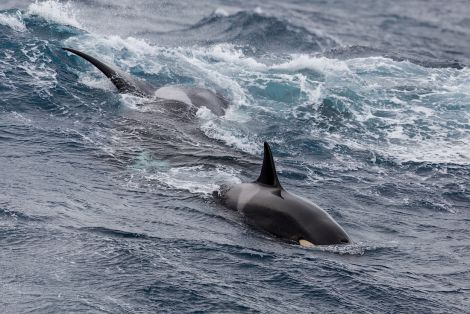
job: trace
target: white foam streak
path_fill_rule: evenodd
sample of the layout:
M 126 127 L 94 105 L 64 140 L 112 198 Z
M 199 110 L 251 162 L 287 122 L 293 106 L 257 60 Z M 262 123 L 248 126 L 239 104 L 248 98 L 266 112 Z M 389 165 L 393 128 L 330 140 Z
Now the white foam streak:
M 216 117 L 211 111 L 204 107 L 203 107 L 198 110 L 197 115 L 201 123 L 201 129 L 208 137 L 222 141 L 228 145 L 249 153 L 255 154 L 259 153 L 259 148 L 256 140 L 239 129 L 235 125 L 228 123 L 225 119 Z
M 48 95 L 52 95 L 49 90 L 57 85 L 57 73 L 54 68 L 50 67 L 51 59 L 42 52 L 43 46 L 44 48 L 47 44 L 46 40 L 36 45 L 25 46 L 21 51 L 25 60 L 19 61 L 13 56 L 7 57 L 8 65 L 13 68 L 17 68 L 26 73 L 31 78 L 26 84 L 30 84 L 33 89 L 40 93 L 44 93 Z
M 263 71 L 267 69 L 266 65 L 255 60 L 255 59 L 245 56 L 242 50 L 230 44 L 218 44 L 207 48 L 199 48 L 193 52 L 195 56 L 200 57 L 204 59 L 210 58 L 212 62 L 219 62 L 224 63 L 225 66 L 229 66 L 234 71 L 240 71 L 240 69 L 249 69 L 252 71 Z
M 374 244 L 359 242 L 355 243 L 346 245 L 343 245 L 317 246 L 312 249 L 317 250 L 321 251 L 334 253 L 342 255 L 356 255 L 360 256 L 368 253 L 369 252 L 373 252 L 377 250 L 386 249 L 394 249 L 398 247 L 398 243 L 396 242 L 380 243 L 382 244 L 372 243 Z
M 168 163 L 154 160 L 145 155 L 144 158 L 139 158 L 138 163 L 135 168 L 140 171 L 141 176 L 133 176 L 131 184 L 138 186 L 141 184 L 153 183 L 166 188 L 180 190 L 185 190 L 191 193 L 200 194 L 203 196 L 208 196 L 215 192 L 219 191 L 223 185 L 231 185 L 241 183 L 241 181 L 237 176 L 239 172 L 232 168 L 223 166 L 209 167 L 203 165 L 176 167 L 172 167 Z M 143 180 L 140 184 L 134 180 Z
M 99 78 L 86 74 L 80 76 L 79 81 L 80 83 L 85 85 L 91 88 L 95 88 L 104 90 L 108 91 L 112 91 L 116 89 L 111 82 L 111 81 L 102 75 L 101 74 Z
M 331 59 L 324 57 L 313 57 L 308 55 L 302 54 L 297 55 L 293 55 L 290 61 L 283 63 L 277 64 L 269 67 L 274 70 L 278 70 L 297 71 L 307 69 L 313 70 L 321 73 L 336 72 L 350 72 L 347 62 L 335 59 Z
M 57 83 L 56 75 L 57 76 L 56 71 L 48 67 L 43 63 L 38 65 L 27 63 L 25 63 L 17 66 L 23 70 L 32 78 L 32 82 L 34 85 L 34 89 L 40 92 L 43 92 L 51 96 L 49 89 L 55 87 Z

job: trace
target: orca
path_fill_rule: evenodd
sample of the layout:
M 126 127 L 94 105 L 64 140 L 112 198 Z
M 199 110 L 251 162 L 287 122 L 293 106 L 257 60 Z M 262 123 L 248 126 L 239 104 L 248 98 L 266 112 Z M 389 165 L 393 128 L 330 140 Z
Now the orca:
M 228 208 L 239 211 L 244 217 L 248 224 L 281 238 L 307 247 L 321 245 L 351 244 L 351 239 L 339 224 L 325 211 L 315 204 L 308 200 L 288 192 L 281 185 L 277 175 L 271 150 L 269 144 L 264 142 L 264 158 L 261 172 L 257 180 L 252 183 L 243 183 L 235 185 L 222 193 L 222 201 Z
M 107 64 L 83 52 L 70 48 L 61 48 L 64 50 L 74 54 L 86 60 L 100 70 L 104 75 L 110 79 L 113 84 L 117 89 L 119 93 L 130 94 L 140 97 L 151 98 L 160 105 L 173 107 L 172 109 L 178 108 L 177 112 L 182 112 L 181 106 L 195 114 L 200 107 L 205 107 L 218 116 L 223 116 L 228 106 L 228 101 L 222 96 L 207 89 L 198 87 L 173 85 L 156 88 L 143 81 L 137 79 L 119 69 L 115 69 Z

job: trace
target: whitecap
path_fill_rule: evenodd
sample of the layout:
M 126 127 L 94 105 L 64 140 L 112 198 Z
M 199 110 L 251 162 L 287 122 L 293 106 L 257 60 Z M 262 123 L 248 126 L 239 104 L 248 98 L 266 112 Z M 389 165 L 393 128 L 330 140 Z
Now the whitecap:
M 55 0 L 51 0 L 41 1 L 35 0 L 35 2 L 29 5 L 27 10 L 27 14 L 33 16 L 39 16 L 49 22 L 54 23 L 71 26 L 78 28 L 82 28 L 81 24 L 77 21 L 77 10 L 70 1 L 63 3 L 59 1 Z
M 229 16 L 229 14 L 225 9 L 221 8 L 217 8 L 214 12 L 213 14 L 217 16 L 220 16 L 225 17 Z
M 297 71 L 307 69 L 313 70 L 322 73 L 333 72 L 350 72 L 348 65 L 345 61 L 335 59 L 331 59 L 324 57 L 316 57 L 304 54 L 294 54 L 289 61 L 282 63 L 273 65 L 269 68 L 276 70 Z
M 12 14 L 0 13 L 0 25 L 4 25 L 9 27 L 14 30 L 20 32 L 25 32 L 27 29 L 24 23 L 21 12 L 17 10 L 16 14 Z

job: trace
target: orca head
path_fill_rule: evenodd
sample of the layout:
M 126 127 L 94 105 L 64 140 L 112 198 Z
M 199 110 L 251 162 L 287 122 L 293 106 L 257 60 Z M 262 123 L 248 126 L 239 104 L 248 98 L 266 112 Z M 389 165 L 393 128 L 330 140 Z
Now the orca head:
M 282 206 L 282 210 L 288 214 L 297 223 L 299 231 L 294 240 L 299 242 L 302 240 L 307 241 L 315 245 L 325 245 L 350 244 L 351 240 L 344 230 L 328 213 L 312 202 L 308 200 L 288 192 L 283 192 L 282 195 L 283 199 Z

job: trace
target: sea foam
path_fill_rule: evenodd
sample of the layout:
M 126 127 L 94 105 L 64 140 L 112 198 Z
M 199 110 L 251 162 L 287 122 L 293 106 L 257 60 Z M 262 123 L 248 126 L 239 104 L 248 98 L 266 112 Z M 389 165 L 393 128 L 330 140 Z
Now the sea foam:
M 44 19 L 49 22 L 54 23 L 71 26 L 78 28 L 82 28 L 81 24 L 77 21 L 77 9 L 73 6 L 71 2 L 67 2 L 63 3 L 56 0 L 39 1 L 37 0 L 34 3 L 30 4 L 27 10 L 27 14 L 33 16 L 38 16 Z
M 24 23 L 22 15 L 20 11 L 17 11 L 16 14 L 0 14 L 0 25 L 2 25 L 7 26 L 16 31 L 21 32 L 25 32 L 27 29 Z

